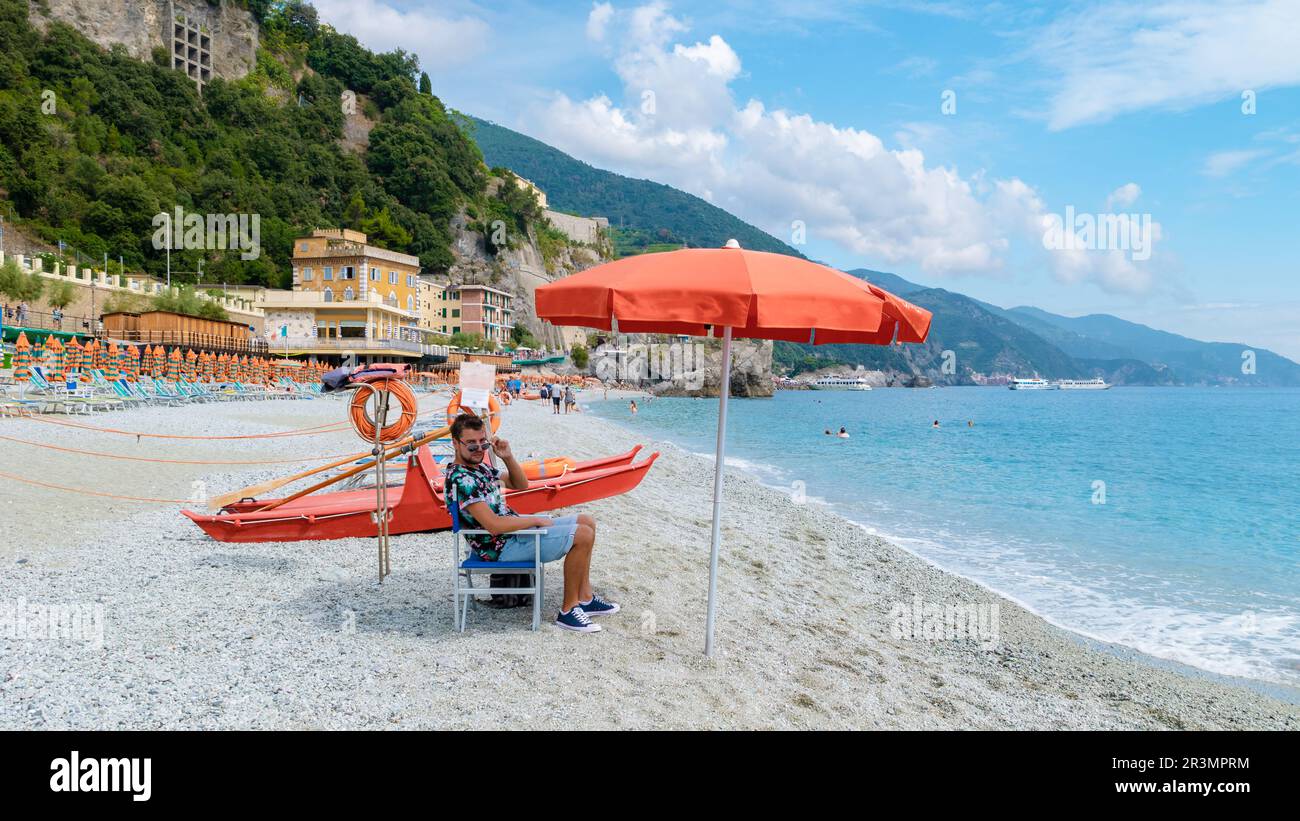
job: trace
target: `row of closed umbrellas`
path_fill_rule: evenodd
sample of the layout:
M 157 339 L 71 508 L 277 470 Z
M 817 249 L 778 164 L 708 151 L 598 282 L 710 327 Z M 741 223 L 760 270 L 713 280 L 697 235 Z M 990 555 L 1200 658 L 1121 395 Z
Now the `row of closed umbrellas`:
M 90 339 L 84 344 L 74 338 L 65 345 L 54 335 L 33 345 L 22 332 L 15 343 L 14 380 L 20 383 L 31 381 L 31 367 L 39 366 L 49 382 L 75 381 L 90 382 L 96 369 L 102 371 L 105 379 L 136 381 L 143 375 L 175 381 L 214 383 L 233 382 L 270 383 L 282 377 L 312 381 L 318 380 L 328 366 L 314 361 L 285 366 L 269 358 L 199 352 L 174 347 L 169 351 L 161 345 L 140 347 Z

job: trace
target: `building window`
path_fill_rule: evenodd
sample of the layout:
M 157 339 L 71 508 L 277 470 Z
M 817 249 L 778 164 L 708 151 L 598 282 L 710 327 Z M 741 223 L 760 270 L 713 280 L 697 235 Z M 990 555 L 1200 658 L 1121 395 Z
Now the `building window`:
M 379 280 L 380 274 L 380 270 L 376 267 L 371 267 L 370 270 L 370 280 L 375 281 Z
M 313 272 L 311 267 L 305 267 L 301 269 L 301 277 L 302 281 L 311 281 L 313 277 Z
M 414 297 L 408 295 L 407 302 L 407 311 L 414 311 L 415 307 L 414 301 Z
M 332 289 L 326 287 L 323 292 L 325 302 L 333 302 L 334 295 Z
M 309 244 L 304 242 L 300 244 L 300 251 L 306 252 L 309 248 Z
M 397 284 L 398 280 L 398 272 L 390 270 L 389 275 L 389 280 L 390 284 Z
M 460 316 L 460 310 L 458 309 L 452 309 L 452 317 L 455 318 L 459 318 Z
M 333 280 L 333 268 L 328 266 L 323 268 L 323 279 L 327 281 Z
M 398 300 L 395 292 L 390 290 L 387 300 L 387 304 L 393 307 L 398 307 Z
M 354 279 L 354 268 L 351 266 L 344 266 L 341 269 L 340 279 L 345 280 L 350 280 Z
M 350 301 L 354 300 L 354 292 L 351 286 L 349 286 L 345 289 L 344 296 L 344 301 Z

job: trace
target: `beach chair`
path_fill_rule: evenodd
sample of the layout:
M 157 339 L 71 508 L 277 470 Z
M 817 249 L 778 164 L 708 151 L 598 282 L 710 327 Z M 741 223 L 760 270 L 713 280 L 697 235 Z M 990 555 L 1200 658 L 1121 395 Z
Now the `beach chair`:
M 458 631 L 464 632 L 469 606 L 479 593 L 528 594 L 533 595 L 533 609 L 532 630 L 539 630 L 544 584 L 545 569 L 540 557 L 540 537 L 547 533 L 547 529 L 529 529 L 516 531 L 510 535 L 532 535 L 534 539 L 534 560 L 519 562 L 483 561 L 475 558 L 466 541 L 462 547 L 462 535 L 486 535 L 489 531 L 472 529 L 461 530 L 459 511 L 453 495 L 450 507 L 452 520 L 453 623 Z M 473 586 L 473 575 L 528 574 L 532 581 L 532 587 L 490 587 L 478 587 Z

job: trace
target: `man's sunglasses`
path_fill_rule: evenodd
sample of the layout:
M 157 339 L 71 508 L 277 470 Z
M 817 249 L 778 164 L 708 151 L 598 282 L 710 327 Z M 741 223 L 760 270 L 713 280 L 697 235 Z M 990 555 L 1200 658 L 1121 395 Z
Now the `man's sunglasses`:
M 482 442 L 466 443 L 461 443 L 462 445 L 468 452 L 473 453 L 490 449 L 491 445 L 490 441 L 486 440 Z

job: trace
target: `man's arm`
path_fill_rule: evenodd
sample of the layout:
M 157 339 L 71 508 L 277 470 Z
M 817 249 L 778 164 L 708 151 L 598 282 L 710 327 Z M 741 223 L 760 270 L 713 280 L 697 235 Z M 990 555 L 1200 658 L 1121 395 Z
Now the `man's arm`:
M 500 516 L 494 513 L 487 502 L 479 501 L 468 505 L 466 509 L 477 523 L 485 530 L 494 535 L 508 534 L 521 530 L 538 527 L 547 527 L 553 524 L 553 520 L 547 517 L 539 516 Z
M 522 467 L 514 457 L 508 441 L 498 437 L 492 440 L 493 453 L 500 457 L 506 469 L 506 475 L 502 477 L 502 485 L 509 489 L 525 489 L 530 485 Z

